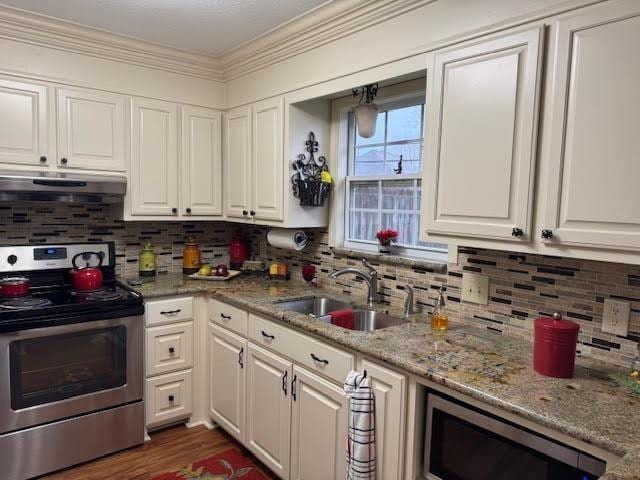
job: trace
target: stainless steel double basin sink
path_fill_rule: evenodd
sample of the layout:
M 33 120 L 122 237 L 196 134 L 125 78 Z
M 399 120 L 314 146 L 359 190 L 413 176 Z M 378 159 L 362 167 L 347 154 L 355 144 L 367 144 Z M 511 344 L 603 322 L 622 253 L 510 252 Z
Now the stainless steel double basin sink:
M 285 300 L 276 302 L 276 305 L 283 310 L 296 312 L 308 315 L 331 325 L 332 320 L 329 312 L 350 308 L 354 308 L 355 321 L 354 330 L 367 332 L 404 324 L 407 320 L 389 315 L 385 313 L 369 309 L 355 308 L 352 304 L 348 303 L 328 297 L 320 296 L 316 296 L 292 300 Z

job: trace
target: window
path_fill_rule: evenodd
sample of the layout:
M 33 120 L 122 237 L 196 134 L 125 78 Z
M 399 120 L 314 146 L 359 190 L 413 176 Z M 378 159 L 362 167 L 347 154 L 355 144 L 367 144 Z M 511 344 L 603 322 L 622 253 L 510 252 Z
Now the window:
M 371 139 L 359 137 L 352 114 L 349 123 L 349 150 L 348 161 L 345 238 L 345 247 L 363 250 L 377 250 L 376 232 L 386 227 L 399 231 L 399 254 L 424 257 L 446 261 L 447 245 L 419 241 L 419 223 L 421 199 L 421 182 L 423 147 L 424 103 L 419 97 L 400 103 L 382 105 L 377 118 L 376 133 Z

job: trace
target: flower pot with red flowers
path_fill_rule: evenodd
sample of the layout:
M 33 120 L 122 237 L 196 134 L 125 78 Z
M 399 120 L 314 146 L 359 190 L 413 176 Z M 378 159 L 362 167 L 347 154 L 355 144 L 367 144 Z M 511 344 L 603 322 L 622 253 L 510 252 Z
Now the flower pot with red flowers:
M 393 254 L 394 244 L 398 241 L 399 235 L 398 231 L 391 229 L 384 229 L 377 232 L 376 236 L 378 240 L 379 252 L 381 254 Z

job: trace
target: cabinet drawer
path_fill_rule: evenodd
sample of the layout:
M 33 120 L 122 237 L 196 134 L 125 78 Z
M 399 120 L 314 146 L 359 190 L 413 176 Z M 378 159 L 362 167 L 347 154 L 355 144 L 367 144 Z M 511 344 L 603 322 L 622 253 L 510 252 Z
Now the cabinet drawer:
M 210 309 L 209 309 L 211 321 L 243 336 L 247 337 L 247 331 L 248 313 L 243 310 L 213 299 L 210 299 Z
M 146 380 L 146 392 L 145 396 L 146 412 L 146 421 L 147 427 L 151 427 L 183 418 L 189 416 L 192 411 L 192 370 L 186 370 L 150 378 Z
M 146 310 L 145 321 L 147 326 L 166 324 L 193 319 L 193 297 L 179 297 L 160 300 L 153 300 L 145 303 Z
M 345 379 L 349 371 L 353 369 L 355 360 L 353 355 L 344 351 L 283 326 L 252 314 L 249 321 L 249 338 L 255 343 L 275 351 L 290 358 L 295 362 L 308 368 L 315 372 L 322 374 L 341 384 Z
M 193 366 L 193 321 L 150 327 L 146 328 L 146 372 L 147 376 L 187 369 Z

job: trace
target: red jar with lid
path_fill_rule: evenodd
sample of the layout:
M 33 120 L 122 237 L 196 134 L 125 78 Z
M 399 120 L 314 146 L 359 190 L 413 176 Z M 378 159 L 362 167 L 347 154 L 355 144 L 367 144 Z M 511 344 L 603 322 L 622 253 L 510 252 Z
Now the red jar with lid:
M 569 378 L 573 376 L 579 327 L 578 323 L 563 319 L 559 313 L 554 313 L 553 317 L 542 317 L 535 320 L 534 362 L 534 368 L 537 372 L 547 376 L 561 378 Z
M 240 232 L 237 232 L 232 239 L 230 245 L 230 265 L 231 269 L 238 270 L 242 268 L 244 262 L 249 259 L 249 246 L 247 242 L 243 237 Z

